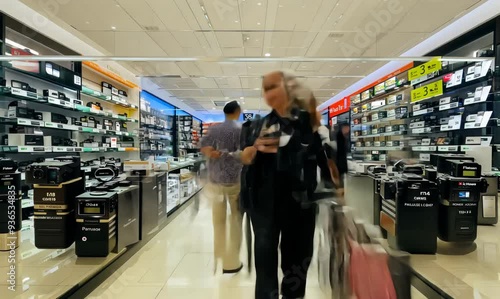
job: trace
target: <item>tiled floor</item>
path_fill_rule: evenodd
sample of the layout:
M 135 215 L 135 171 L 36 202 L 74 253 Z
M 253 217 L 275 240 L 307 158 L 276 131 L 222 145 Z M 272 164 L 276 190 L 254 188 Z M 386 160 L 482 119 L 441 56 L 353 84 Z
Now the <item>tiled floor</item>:
M 22 232 L 22 241 L 19 247 L 12 256 L 16 259 L 14 264 L 9 261 L 9 252 L 0 252 L 0 298 L 45 298 L 49 299 L 56 298 L 63 294 L 74 286 L 97 273 L 101 268 L 95 265 L 105 265 L 118 256 L 112 252 L 107 258 L 92 258 L 78 259 L 74 251 L 74 244 L 67 249 L 49 250 L 37 249 L 34 245 L 34 241 L 33 230 L 29 229 Z M 9 290 L 8 274 L 11 266 L 15 266 L 15 291 Z
M 209 299 L 253 299 L 255 278 L 253 270 L 251 275 L 246 269 L 237 275 L 228 275 L 214 274 L 214 263 L 212 245 L 211 211 L 203 200 L 198 211 L 191 205 L 113 275 L 97 288 L 88 298 L 117 298 L 121 299 L 132 298 L 148 299 L 157 298 L 180 299 L 196 299 L 200 298 Z M 309 287 L 307 293 L 308 298 L 321 299 L 326 298 L 319 288 L 315 266 L 310 271 Z M 417 295 L 413 298 L 425 298 Z M 244 252 L 241 257 L 246 260 Z

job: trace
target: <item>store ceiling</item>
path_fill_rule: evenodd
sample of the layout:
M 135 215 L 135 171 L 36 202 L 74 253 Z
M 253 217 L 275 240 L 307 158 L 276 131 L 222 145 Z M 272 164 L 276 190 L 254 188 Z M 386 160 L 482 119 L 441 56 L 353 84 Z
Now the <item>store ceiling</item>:
M 393 57 L 401 54 L 486 0 L 477 0 L 264 0 L 65 0 L 56 5 L 44 5 L 47 1 L 21 0 L 26 4 L 53 20 L 58 19 L 73 27 L 112 55 L 121 56 L 162 56 L 185 57 L 221 56 L 234 57 L 249 56 L 290 57 Z M 251 110 L 266 110 L 260 91 L 262 75 L 275 69 L 292 69 L 311 86 L 320 102 L 326 101 L 334 95 L 382 66 L 386 62 L 317 62 L 304 63 L 290 62 L 227 63 L 203 62 L 139 62 L 128 65 L 138 76 L 149 76 L 157 85 L 196 110 L 206 113 L 220 113 L 220 107 L 216 107 L 213 102 L 237 99 L 244 103 L 244 108 Z

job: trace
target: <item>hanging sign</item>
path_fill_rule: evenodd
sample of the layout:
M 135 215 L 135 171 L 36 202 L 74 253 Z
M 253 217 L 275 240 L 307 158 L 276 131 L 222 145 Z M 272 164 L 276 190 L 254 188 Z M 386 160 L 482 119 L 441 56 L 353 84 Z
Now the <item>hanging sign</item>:
M 344 97 L 344 98 L 336 102 L 330 106 L 329 107 L 329 116 L 330 118 L 344 113 L 349 112 L 350 106 L 350 98 L 348 97 Z
M 411 91 L 411 101 L 412 103 L 416 102 L 437 96 L 444 94 L 443 93 L 443 82 L 444 81 L 440 80 L 423 86 Z
M 408 77 L 409 81 L 411 81 L 422 77 L 434 72 L 441 70 L 442 66 L 442 64 L 440 58 L 434 58 L 428 62 L 420 65 L 409 70 L 408 73 Z
M 245 121 L 252 120 L 254 118 L 254 114 L 252 113 L 243 113 L 243 120 Z

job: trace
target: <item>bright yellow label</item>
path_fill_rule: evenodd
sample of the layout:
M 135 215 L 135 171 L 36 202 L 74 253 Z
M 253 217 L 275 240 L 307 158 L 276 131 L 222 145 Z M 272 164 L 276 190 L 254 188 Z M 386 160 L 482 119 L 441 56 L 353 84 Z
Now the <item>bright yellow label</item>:
M 443 81 L 439 80 L 416 89 L 411 92 L 411 101 L 412 103 L 416 102 L 437 96 L 442 95 L 443 93 Z
M 411 81 L 422 77 L 427 75 L 428 74 L 441 70 L 442 66 L 440 59 L 441 58 L 434 58 L 428 62 L 413 68 L 408 71 L 408 77 L 409 81 Z

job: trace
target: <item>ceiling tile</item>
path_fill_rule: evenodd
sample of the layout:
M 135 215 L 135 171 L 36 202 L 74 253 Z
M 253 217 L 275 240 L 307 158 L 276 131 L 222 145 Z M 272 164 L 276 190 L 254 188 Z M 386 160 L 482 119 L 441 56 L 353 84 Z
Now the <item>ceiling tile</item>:
M 148 34 L 144 32 L 115 32 L 115 55 L 122 56 L 164 56 L 166 53 L 162 50 L 158 44 L 154 42 Z
M 194 29 L 189 26 L 180 10 L 175 2 L 176 1 L 152 0 L 145 0 L 155 12 L 158 12 L 158 16 L 161 20 L 163 24 L 167 27 L 168 30 L 187 30 Z
M 199 88 L 203 89 L 207 89 L 216 88 L 218 87 L 214 79 L 210 78 L 192 78 L 192 80 Z
M 262 48 L 250 48 L 246 47 L 244 48 L 245 54 L 245 56 L 250 57 L 258 57 L 262 56 Z
M 261 30 L 265 28 L 266 19 L 266 15 L 268 2 L 267 0 L 260 0 L 258 1 L 240 1 L 239 4 L 240 16 L 241 14 L 242 29 L 247 30 L 257 30 L 261 29 Z M 262 5 L 258 5 L 259 2 Z M 231 0 L 227 2 L 232 2 Z
M 149 36 L 170 56 L 177 57 L 181 57 L 183 54 L 183 49 L 174 37 L 170 32 L 148 32 Z
M 147 31 L 163 31 L 167 29 L 166 27 L 153 9 L 149 5 L 146 1 L 142 0 L 116 0 L 123 9 L 144 29 Z
M 204 95 L 204 96 L 209 97 L 223 97 L 223 96 L 222 92 L 218 89 L 214 90 L 203 89 L 202 91 Z
M 89 0 L 85 1 L 65 1 L 64 5 L 56 5 L 57 9 L 54 9 L 54 6 L 50 5 L 41 5 L 41 8 L 52 17 L 56 16 L 78 30 L 93 31 L 111 31 L 113 26 L 115 27 L 117 31 L 141 31 L 142 29 L 126 11 L 113 0 Z M 89 11 L 91 7 L 96 8 Z M 111 18 L 108 16 L 114 16 Z
M 223 51 L 224 56 L 231 57 L 240 57 L 245 56 L 245 51 L 243 47 L 224 47 L 226 48 L 222 48 L 222 53 Z
M 188 48 L 202 47 L 201 46 L 196 36 L 193 32 L 177 31 L 173 31 L 172 34 L 181 47 Z
M 221 47 L 243 47 L 243 37 L 241 33 L 237 32 L 217 32 L 216 34 L 218 42 Z

